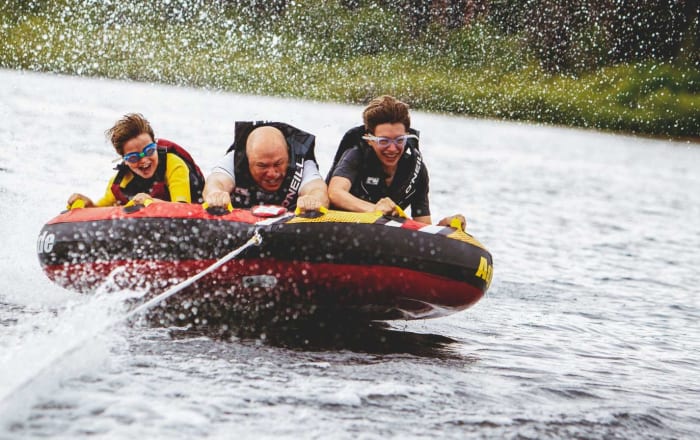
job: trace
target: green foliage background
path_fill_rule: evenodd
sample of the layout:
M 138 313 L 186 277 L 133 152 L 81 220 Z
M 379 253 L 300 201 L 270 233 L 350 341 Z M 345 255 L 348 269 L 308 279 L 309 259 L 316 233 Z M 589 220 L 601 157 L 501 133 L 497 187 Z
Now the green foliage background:
M 350 9 L 345 2 L 326 0 L 296 0 L 277 10 L 279 2 L 204 0 L 160 0 L 134 3 L 112 0 L 6 1 L 0 4 L 0 67 L 166 83 L 237 92 L 361 104 L 380 94 L 393 94 L 417 109 L 494 118 L 514 119 L 674 137 L 696 137 L 700 136 L 700 70 L 696 53 L 670 59 L 639 59 L 615 63 L 603 62 L 597 32 L 579 33 L 576 47 L 584 54 L 566 68 L 553 69 L 542 58 L 543 46 L 528 43 L 527 30 L 504 27 L 493 14 L 477 17 L 467 25 L 453 28 L 433 20 L 417 36 L 410 17 L 386 2 L 359 1 Z

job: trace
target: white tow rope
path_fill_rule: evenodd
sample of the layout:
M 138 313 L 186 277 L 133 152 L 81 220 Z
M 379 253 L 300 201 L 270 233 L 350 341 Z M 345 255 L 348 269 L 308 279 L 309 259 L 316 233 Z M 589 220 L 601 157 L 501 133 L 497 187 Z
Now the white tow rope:
M 221 258 L 211 265 L 195 275 L 181 282 L 155 297 L 135 308 L 125 315 L 120 320 L 127 320 L 134 316 L 139 314 L 149 309 L 184 289 L 208 274 L 219 268 L 251 246 L 258 246 L 263 242 L 258 230 L 256 230 L 254 235 L 243 245 Z

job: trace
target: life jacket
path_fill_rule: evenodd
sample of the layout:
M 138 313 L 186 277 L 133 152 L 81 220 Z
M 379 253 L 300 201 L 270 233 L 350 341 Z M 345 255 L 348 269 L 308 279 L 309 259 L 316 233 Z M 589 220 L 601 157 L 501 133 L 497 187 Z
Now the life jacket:
M 302 179 L 305 161 L 311 160 L 316 162 L 314 153 L 315 143 L 315 136 L 311 134 L 285 123 L 260 121 L 236 121 L 235 126 L 234 142 L 226 152 L 234 151 L 234 163 L 235 187 L 231 195 L 233 204 L 242 207 L 250 207 L 261 204 L 274 204 L 283 206 L 290 210 L 295 208 Z M 250 173 L 248 158 L 246 154 L 246 143 L 251 131 L 262 126 L 271 126 L 280 130 L 284 135 L 288 148 L 289 158 L 288 167 L 282 184 L 278 190 L 273 193 L 262 190 L 252 177 Z
M 410 204 L 409 200 L 415 191 L 415 187 L 421 171 L 424 166 L 422 156 L 420 152 L 418 139 L 408 139 L 398 166 L 401 171 L 408 169 L 408 175 L 395 176 L 403 179 L 400 187 L 388 194 L 376 192 L 362 182 L 376 177 L 383 179 L 384 172 L 381 168 L 381 164 L 372 147 L 362 137 L 367 133 L 363 124 L 347 131 L 340 143 L 325 182 L 330 183 L 334 171 L 344 153 L 351 148 L 358 148 L 362 155 L 362 162 L 365 166 L 360 171 L 357 182 L 352 182 L 351 193 L 357 197 L 364 200 L 374 202 L 383 197 L 390 196 L 395 203 L 403 208 Z M 419 131 L 411 128 L 408 133 L 419 136 Z
M 133 173 L 126 163 L 122 162 L 116 167 L 117 173 L 111 187 L 111 191 L 120 205 L 126 204 L 133 196 L 139 193 L 146 193 L 155 198 L 170 201 L 170 193 L 165 181 L 167 154 L 172 153 L 181 158 L 186 164 L 189 170 L 190 195 L 193 203 L 203 203 L 202 193 L 205 180 L 202 172 L 190 154 L 182 147 L 170 141 L 163 139 L 157 139 L 158 166 L 152 178 L 145 179 Z M 134 177 L 123 189 L 120 185 L 127 173 L 131 173 Z

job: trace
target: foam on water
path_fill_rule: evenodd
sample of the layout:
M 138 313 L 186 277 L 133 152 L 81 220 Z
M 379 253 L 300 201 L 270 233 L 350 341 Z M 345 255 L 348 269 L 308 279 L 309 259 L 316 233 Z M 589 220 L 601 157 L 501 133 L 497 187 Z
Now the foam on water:
M 0 422 L 6 425 L 16 423 L 24 418 L 29 408 L 52 395 L 65 381 L 90 372 L 99 367 L 108 357 L 110 349 L 116 343 L 123 342 L 117 330 L 108 324 L 117 322 L 124 313 L 123 295 L 114 294 L 74 298 L 58 309 L 48 308 L 37 311 L 23 310 L 15 326 L 3 326 L 4 336 L 2 340 L 3 348 L 0 360 L 0 406 Z

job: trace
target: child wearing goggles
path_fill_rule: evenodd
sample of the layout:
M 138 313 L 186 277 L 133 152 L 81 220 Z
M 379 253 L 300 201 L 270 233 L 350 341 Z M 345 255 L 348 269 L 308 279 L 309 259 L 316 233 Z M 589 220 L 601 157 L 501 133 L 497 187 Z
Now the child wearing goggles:
M 141 114 L 129 113 L 119 120 L 106 133 L 116 151 L 123 160 L 117 167 L 117 172 L 111 179 L 103 196 L 95 203 L 88 197 L 78 193 L 72 194 L 68 200 L 69 208 L 80 205 L 86 207 L 123 205 L 131 201 L 138 204 L 144 204 L 147 200 L 156 201 L 172 201 L 189 203 L 200 200 L 204 179 L 202 173 L 187 152 L 176 144 L 162 139 L 156 141 L 151 125 Z

